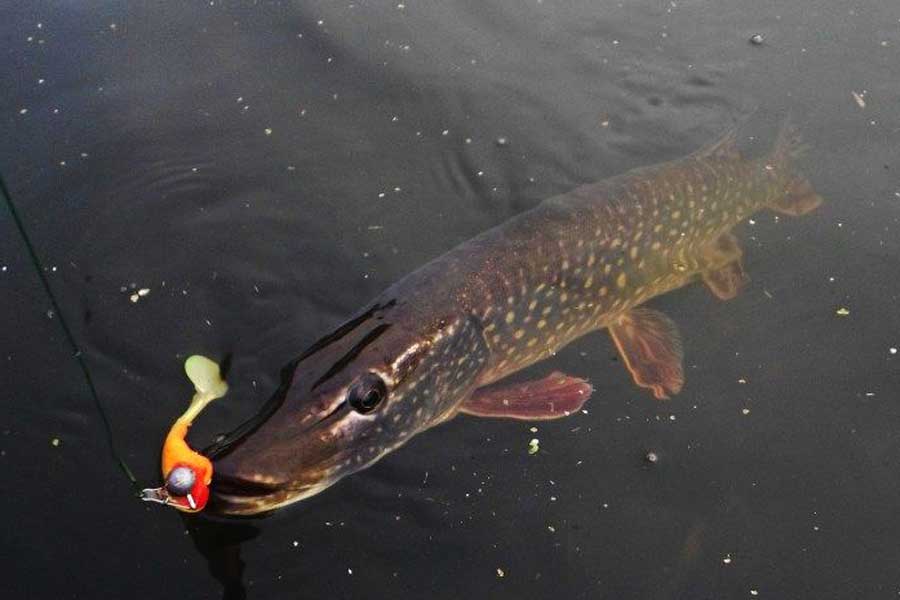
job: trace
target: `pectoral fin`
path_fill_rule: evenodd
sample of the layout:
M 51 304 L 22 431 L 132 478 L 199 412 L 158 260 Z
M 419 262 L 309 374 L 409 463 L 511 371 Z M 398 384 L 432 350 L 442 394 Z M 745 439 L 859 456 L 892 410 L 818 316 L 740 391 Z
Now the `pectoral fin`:
M 479 389 L 460 407 L 460 412 L 474 416 L 500 418 L 510 418 L 524 420 L 547 420 L 563 417 L 579 410 L 591 394 L 593 388 L 587 381 L 558 372 L 554 372 L 543 379 L 518 383 L 500 387 Z
M 729 232 L 721 236 L 703 251 L 703 263 L 708 266 L 701 273 L 703 280 L 715 296 L 722 300 L 728 300 L 734 298 L 749 279 L 744 270 L 741 262 L 742 252 L 735 236 Z
M 662 313 L 651 309 L 637 308 L 620 317 L 616 323 L 609 327 L 613 339 L 627 367 L 638 385 L 651 389 L 656 399 L 667 399 L 669 394 L 676 394 L 681 390 L 684 380 L 682 363 L 683 353 L 680 337 L 676 325 Z

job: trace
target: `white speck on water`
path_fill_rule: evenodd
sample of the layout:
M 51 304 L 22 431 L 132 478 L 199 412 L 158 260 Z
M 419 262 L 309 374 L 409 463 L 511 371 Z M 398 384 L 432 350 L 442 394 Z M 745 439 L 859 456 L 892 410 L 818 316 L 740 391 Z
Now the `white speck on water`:
M 478 171 L 476 175 L 480 177 L 484 175 L 484 172 L 482 171 Z
M 898 352 L 898 348 L 894 347 L 890 347 L 889 349 L 889 353 L 893 355 L 896 355 Z M 5 271 L 6 270 L 6 266 L 2 269 Z
M 722 560 L 723 564 L 727 564 L 725 565 L 731 564 L 732 560 L 732 559 L 729 553 Z
M 471 144 L 472 142 L 472 138 L 468 137 L 464 139 L 466 144 Z M 898 195 L 900 195 L 899 193 Z
M 537 433 L 538 429 L 537 427 L 533 426 L 531 427 L 530 427 L 529 431 L 533 433 Z
M 378 195 L 378 198 L 384 198 L 386 194 L 384 192 L 380 192 Z
M 41 78 L 40 77 L 37 81 L 38 84 L 40 85 L 45 83 L 45 79 Z
M 497 575 L 499 578 L 503 578 L 505 575 L 505 573 L 503 569 L 499 567 L 496 570 Z
M 271 128 L 265 128 L 264 133 L 268 136 L 272 135 L 273 131 Z
M 353 575 L 353 570 L 350 568 L 348 568 L 347 571 L 349 575 Z
M 23 115 L 27 114 L 28 110 L 27 108 L 22 108 L 19 110 L 19 114 L 22 115 Z
M 755 34 L 750 38 L 750 42 L 755 45 L 759 45 L 763 44 L 764 40 L 763 36 L 760 34 Z
M 292 543 L 293 547 L 295 547 L 295 548 L 299 546 L 299 542 L 296 540 L 295 539 Z
M 445 136 L 447 136 L 449 134 L 449 130 L 446 129 L 442 131 L 442 135 Z
M 496 145 L 502 147 L 506 147 L 509 143 L 508 139 L 505 137 L 498 137 L 496 140 Z
M 749 415 L 751 411 L 747 408 L 743 408 L 741 412 L 742 412 L 743 415 Z
M 55 447 L 57 447 L 60 445 L 60 441 L 59 438 L 53 438 L 51 441 L 51 445 Z
M 754 589 L 751 589 L 750 591 L 750 595 L 753 596 L 758 596 L 758 590 Z
M 859 93 L 855 91 L 851 91 L 853 98 L 858 106 L 862 109 L 866 108 L 866 104 L 865 99 L 866 92 L 864 89 L 863 92 Z

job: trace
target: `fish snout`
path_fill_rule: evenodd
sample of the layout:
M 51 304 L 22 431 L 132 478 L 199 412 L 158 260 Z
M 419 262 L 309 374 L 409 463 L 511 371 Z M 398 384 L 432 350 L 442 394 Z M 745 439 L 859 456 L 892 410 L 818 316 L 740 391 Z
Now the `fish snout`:
M 245 516 L 261 514 L 310 496 L 327 487 L 314 473 L 304 473 L 300 476 L 287 473 L 281 473 L 276 469 L 249 469 L 244 466 L 242 461 L 226 454 L 222 459 L 214 462 L 214 474 L 209 487 L 210 495 L 206 511 L 220 515 L 241 515 Z

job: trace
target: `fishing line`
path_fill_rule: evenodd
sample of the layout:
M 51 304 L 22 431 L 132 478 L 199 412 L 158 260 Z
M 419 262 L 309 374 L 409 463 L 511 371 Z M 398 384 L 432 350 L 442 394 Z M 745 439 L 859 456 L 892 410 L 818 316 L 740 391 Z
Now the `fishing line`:
M 112 427 L 104 406 L 98 394 L 88 367 L 62 312 L 45 274 L 44 268 L 26 231 L 22 220 L 14 204 L 10 193 L 2 174 L 0 174 L 0 191 L 27 250 L 33 266 L 50 301 L 52 308 L 63 331 L 72 352 L 82 372 L 95 406 L 102 422 L 108 446 L 112 457 L 129 480 L 137 495 L 139 495 L 140 490 L 133 473 L 119 453 L 115 443 Z

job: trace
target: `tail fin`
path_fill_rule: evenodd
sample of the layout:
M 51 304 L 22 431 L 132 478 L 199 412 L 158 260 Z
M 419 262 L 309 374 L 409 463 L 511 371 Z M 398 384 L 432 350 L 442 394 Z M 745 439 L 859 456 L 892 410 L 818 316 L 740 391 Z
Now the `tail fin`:
M 784 194 L 768 207 L 781 214 L 793 216 L 799 216 L 815 210 L 823 201 L 813 188 L 810 182 L 804 176 L 796 175 L 790 179 Z M 782 126 L 775 143 L 771 156 L 772 162 L 790 172 L 794 161 L 803 155 L 810 148 L 803 141 L 798 128 L 787 118 Z

